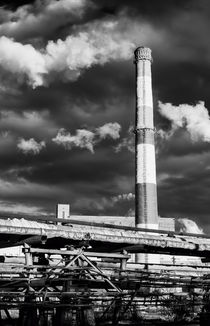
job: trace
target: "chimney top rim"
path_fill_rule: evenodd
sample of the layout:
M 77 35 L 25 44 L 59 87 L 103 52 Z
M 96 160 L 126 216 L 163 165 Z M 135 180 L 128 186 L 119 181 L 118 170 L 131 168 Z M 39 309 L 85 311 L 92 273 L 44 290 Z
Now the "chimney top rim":
M 152 57 L 151 53 L 152 53 L 151 49 L 149 47 L 141 46 L 139 48 L 138 46 L 134 52 L 135 58 L 135 62 L 137 62 L 141 60 L 148 60 L 152 62 Z

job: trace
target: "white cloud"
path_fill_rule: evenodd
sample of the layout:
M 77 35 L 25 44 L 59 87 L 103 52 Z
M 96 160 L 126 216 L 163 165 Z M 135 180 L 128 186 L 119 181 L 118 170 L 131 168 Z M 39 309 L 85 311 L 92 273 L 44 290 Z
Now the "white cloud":
M 194 221 L 187 218 L 179 218 L 178 221 L 180 225 L 180 232 L 187 233 L 201 234 L 205 233 L 203 231 Z
M 134 45 L 130 40 L 119 37 L 117 30 L 117 23 L 115 22 L 106 21 L 96 25 L 86 25 L 86 31 L 79 31 L 74 35 L 68 36 L 64 41 L 60 39 L 55 42 L 51 41 L 47 44 L 45 52 L 45 59 L 48 72 L 65 72 L 65 77 L 69 80 L 76 80 L 83 70 L 98 64 L 102 65 L 113 60 L 126 60 L 132 56 L 132 50 L 134 49 Z
M 85 129 L 77 129 L 75 135 L 71 135 L 71 133 L 66 131 L 64 128 L 60 129 L 57 134 L 52 140 L 54 142 L 59 145 L 63 146 L 67 149 L 71 149 L 74 147 L 84 148 L 89 150 L 92 153 L 94 153 L 94 146 L 99 143 L 102 139 L 104 139 L 108 137 L 113 139 L 115 140 L 121 136 L 119 134 L 121 127 L 119 124 L 115 122 L 116 123 L 108 123 L 100 127 L 96 128 L 92 131 Z
M 120 132 L 121 128 L 120 124 L 115 122 L 116 123 L 107 123 L 104 125 L 96 129 L 96 133 L 98 134 L 101 139 L 105 139 L 105 138 L 109 137 L 113 139 L 118 139 L 120 136 Z
M 39 86 L 43 84 L 43 75 L 47 73 L 44 56 L 31 45 L 29 44 L 24 45 L 20 43 L 6 37 L 2 36 L 0 39 L 0 66 L 18 76 L 22 74 L 26 75 L 30 84 L 34 87 Z
M 121 194 L 117 196 L 113 196 L 112 198 L 113 202 L 118 203 L 116 202 L 123 201 L 129 201 L 135 199 L 135 195 L 132 193 L 128 193 L 126 194 Z
M 22 151 L 25 154 L 31 154 L 35 155 L 40 153 L 40 152 L 46 145 L 44 141 L 38 142 L 32 138 L 28 139 L 30 140 L 26 140 L 22 138 L 20 138 L 18 143 L 17 145 L 18 149 Z
M 45 48 L 40 49 L 36 49 L 30 44 L 23 44 L 5 36 L 0 37 L 0 66 L 14 74 L 22 81 L 23 76 L 26 76 L 30 85 L 34 88 L 43 85 L 47 82 L 56 74 L 61 73 L 62 77 L 71 80 L 76 80 L 83 70 L 87 69 L 95 65 L 102 65 L 113 60 L 125 60 L 131 58 L 135 46 L 129 37 L 122 37 L 117 21 L 105 21 L 83 26 L 83 31 L 78 30 L 64 40 L 59 39 L 56 41 L 49 41 Z
M 85 129 L 80 129 L 76 130 L 76 134 L 73 136 L 68 132 L 64 129 L 60 129 L 58 133 L 55 138 L 52 139 L 55 143 L 59 145 L 63 145 L 66 149 L 71 149 L 72 147 L 76 147 L 85 148 L 89 150 L 92 154 L 94 152 L 93 145 L 94 133 Z
M 184 128 L 188 131 L 190 135 L 192 140 L 195 141 L 201 140 L 205 142 L 210 142 L 210 119 L 207 108 L 205 106 L 204 102 L 200 101 L 196 105 L 180 104 L 179 106 L 175 106 L 170 103 L 163 103 L 159 102 L 159 111 L 161 115 L 168 119 L 171 123 L 171 130 L 165 133 L 161 131 L 160 135 L 165 138 L 171 137 L 175 131 L 179 128 Z

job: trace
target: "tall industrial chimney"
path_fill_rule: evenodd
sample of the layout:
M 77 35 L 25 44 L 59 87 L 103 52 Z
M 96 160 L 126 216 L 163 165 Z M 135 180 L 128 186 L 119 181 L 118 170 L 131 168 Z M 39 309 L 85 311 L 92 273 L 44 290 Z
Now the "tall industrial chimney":
M 135 190 L 136 200 L 135 222 L 137 227 L 152 229 L 158 229 L 157 197 L 156 174 L 155 148 L 154 143 L 154 137 L 153 106 L 152 86 L 151 75 L 151 66 L 152 58 L 150 49 L 145 47 L 140 47 L 135 50 L 136 78 L 136 122 L 135 135 L 136 157 L 136 186 Z

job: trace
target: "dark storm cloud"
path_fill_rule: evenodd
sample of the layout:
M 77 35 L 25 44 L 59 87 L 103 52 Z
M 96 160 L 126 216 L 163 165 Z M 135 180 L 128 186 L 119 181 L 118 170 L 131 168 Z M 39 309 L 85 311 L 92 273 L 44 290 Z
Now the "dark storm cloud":
M 194 104 L 201 100 L 201 99 L 205 99 L 205 102 L 208 108 L 210 105 L 210 98 L 208 93 L 210 72 L 207 65 L 203 62 L 199 62 L 202 56 L 198 56 L 197 62 L 191 63 L 181 63 L 171 62 L 167 63 L 153 64 L 153 82 L 155 87 L 158 91 L 156 98 L 161 98 L 164 103 L 167 102 L 173 103 L 174 105 L 178 105 L 181 103 L 185 103 Z M 162 77 L 160 79 L 160 71 Z
M 157 157 L 161 156 L 162 158 L 167 157 L 171 155 L 181 157 L 185 155 L 191 154 L 202 153 L 210 151 L 210 144 L 202 141 L 199 141 L 193 142 L 191 138 L 189 133 L 184 129 L 178 129 L 171 137 L 167 138 L 167 137 L 164 139 L 157 134 L 156 139 L 156 143 Z M 167 135 L 167 130 L 166 133 Z M 170 130 L 169 133 L 170 135 Z
M 47 159 L 44 164 L 44 157 L 40 161 L 40 156 L 33 158 L 28 158 L 27 160 L 29 165 L 34 168 L 27 171 L 20 171 L 20 176 L 32 181 L 37 181 L 41 183 L 54 184 L 77 182 L 80 183 L 87 183 L 91 182 L 98 183 L 98 187 L 101 188 L 100 192 L 104 192 L 105 188 L 100 186 L 100 182 L 111 182 L 110 180 L 116 179 L 122 176 L 130 177 L 130 171 L 134 166 L 134 159 L 131 154 L 126 152 L 119 155 L 113 155 L 111 149 L 105 149 L 109 146 L 104 145 L 104 149 L 103 147 L 97 149 L 94 155 L 84 150 L 83 151 L 79 150 L 67 151 L 63 152 L 60 148 L 60 151 L 53 149 L 56 153 L 58 152 L 62 153 L 62 157 L 51 164 Z M 112 194 L 113 190 L 111 186 L 108 191 Z M 130 161 L 127 160 L 130 156 Z M 109 159 L 111 155 L 112 160 Z M 44 153 L 40 154 L 44 156 Z M 33 160 L 35 161 L 33 165 Z
M 209 216 L 209 205 L 208 201 L 209 195 L 209 181 L 210 183 L 209 164 L 210 152 L 209 150 L 205 152 L 195 153 L 190 153 L 186 151 L 182 156 L 170 153 L 168 157 L 163 157 L 158 160 L 158 182 L 159 188 L 158 195 L 159 209 L 163 216 L 184 217 L 192 217 L 196 219 L 200 225 L 208 224 L 207 221 L 207 216 Z M 165 198 L 167 198 L 167 203 L 165 202 Z
M 129 2 L 125 0 L 121 1 L 113 0 L 103 0 L 99 2 L 97 1 L 92 1 L 100 8 L 104 14 L 115 14 L 119 11 L 125 8 L 129 9 L 135 13 L 139 13 L 143 15 L 147 15 L 149 19 L 150 18 L 163 16 L 175 10 L 185 9 L 187 10 L 195 6 L 196 2 L 192 0 L 163 0 L 160 2 L 153 0 L 144 0 L 140 1 L 136 0 Z
M 15 10 L 19 7 L 27 4 L 32 4 L 36 1 L 34 0 L 15 0 L 17 1 L 12 0 L 4 1 L 5 0 L 0 0 L 0 6 L 1 6 L 7 9 L 11 10 Z
M 76 22 L 81 20 L 84 15 L 84 13 L 88 7 L 91 7 L 91 3 L 85 0 L 62 0 L 58 1 L 54 0 L 49 1 L 46 0 L 42 1 L 33 1 L 26 3 L 21 6 L 17 6 L 12 8 L 7 5 L 0 8 L 0 19 L 1 23 L 0 30 L 0 34 L 6 36 L 15 38 L 17 40 L 24 40 L 41 38 L 40 40 L 46 37 L 52 38 L 53 33 L 55 33 L 56 29 L 66 25 L 67 24 L 73 24 Z
M 207 218 L 209 215 L 209 206 L 208 202 L 209 194 L 209 171 L 204 169 L 203 172 L 198 164 L 192 172 L 192 170 L 188 175 L 187 171 L 185 174 L 166 178 L 161 186 L 161 190 L 158 197 L 159 201 L 159 208 L 164 216 L 182 217 L 186 217 L 196 219 L 199 225 L 209 226 L 209 222 Z M 167 204 L 164 202 L 167 195 Z M 196 163 L 196 158 L 192 158 Z M 181 169 L 180 173 L 184 172 Z

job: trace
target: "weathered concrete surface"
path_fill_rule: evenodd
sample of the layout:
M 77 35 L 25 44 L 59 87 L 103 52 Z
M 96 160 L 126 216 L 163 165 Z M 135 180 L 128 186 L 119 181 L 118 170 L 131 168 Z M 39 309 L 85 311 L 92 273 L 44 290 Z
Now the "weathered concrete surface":
M 6 247 L 19 244 L 24 241 L 26 242 L 34 237 L 34 239 L 45 237 L 50 241 L 58 243 L 57 239 L 61 239 L 63 245 L 82 240 L 89 237 L 92 244 L 96 245 L 97 243 L 103 250 L 103 246 L 112 250 L 119 248 L 127 247 L 130 252 L 162 252 L 174 254 L 202 256 L 210 256 L 210 239 L 206 238 L 200 238 L 185 236 L 171 236 L 152 233 L 146 233 L 139 231 L 118 229 L 114 228 L 109 228 L 75 224 L 65 226 L 28 221 L 24 219 L 11 219 L 3 220 L 0 220 L 0 247 Z

